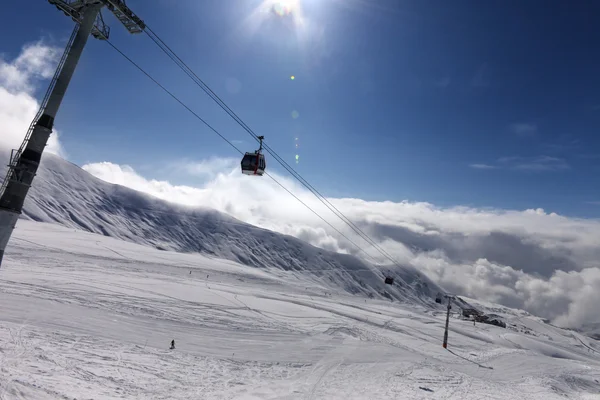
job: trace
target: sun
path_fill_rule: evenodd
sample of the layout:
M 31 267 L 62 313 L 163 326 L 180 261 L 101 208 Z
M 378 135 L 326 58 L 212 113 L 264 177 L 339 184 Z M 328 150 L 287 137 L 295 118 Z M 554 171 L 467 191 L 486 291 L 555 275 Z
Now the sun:
M 285 22 L 285 26 L 294 31 L 298 36 L 302 36 L 302 31 L 306 29 L 305 18 L 302 5 L 302 0 L 261 0 L 244 21 L 244 28 L 247 34 L 253 35 L 267 22 L 274 19 L 280 20 Z
M 261 9 L 269 14 L 278 18 L 290 20 L 292 21 L 296 29 L 300 28 L 304 23 L 304 18 L 301 0 L 263 0 L 260 6 Z
M 263 6 L 271 10 L 272 12 L 281 17 L 292 15 L 301 11 L 301 7 L 300 0 L 263 0 Z

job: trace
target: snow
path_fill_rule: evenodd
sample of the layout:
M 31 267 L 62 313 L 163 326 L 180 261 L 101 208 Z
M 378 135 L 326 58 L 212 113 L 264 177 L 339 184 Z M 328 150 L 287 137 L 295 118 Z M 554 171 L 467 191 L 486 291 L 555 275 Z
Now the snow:
M 507 329 L 463 320 L 454 314 L 450 320 L 449 352 L 441 347 L 445 317 L 444 309 L 407 301 L 401 302 L 355 295 L 332 283 L 328 287 L 309 273 L 272 266 L 251 267 L 229 260 L 203 254 L 168 251 L 55 224 L 20 220 L 9 246 L 0 275 L 0 398 L 5 399 L 483 399 L 595 399 L 600 391 L 600 347 L 595 341 L 575 332 L 554 327 L 522 311 L 466 299 L 480 309 L 500 316 L 510 324 Z M 177 349 L 167 350 L 173 338 Z

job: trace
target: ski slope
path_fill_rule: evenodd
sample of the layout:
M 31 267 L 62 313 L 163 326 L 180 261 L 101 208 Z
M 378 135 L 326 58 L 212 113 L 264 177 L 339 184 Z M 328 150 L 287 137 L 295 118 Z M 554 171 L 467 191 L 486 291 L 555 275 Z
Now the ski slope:
M 479 302 L 481 308 L 502 316 L 511 325 L 507 329 L 464 321 L 454 316 L 450 323 L 449 352 L 441 347 L 445 312 L 428 305 L 352 295 L 342 286 L 317 280 L 305 271 L 268 266 L 252 267 L 220 257 L 166 251 L 60 225 L 20 220 L 0 272 L 0 399 L 492 399 L 598 399 L 600 391 L 600 346 L 594 340 L 567 330 L 556 328 L 525 312 Z M 172 338 L 176 343 L 176 351 L 167 350 Z

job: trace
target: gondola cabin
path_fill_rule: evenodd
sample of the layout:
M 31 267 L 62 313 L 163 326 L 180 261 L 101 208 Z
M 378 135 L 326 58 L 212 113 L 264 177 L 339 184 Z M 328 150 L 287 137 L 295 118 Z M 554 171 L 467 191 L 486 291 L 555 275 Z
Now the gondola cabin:
M 266 166 L 265 158 L 262 152 L 264 136 L 258 136 L 257 138 L 259 141 L 260 145 L 259 149 L 254 152 L 246 152 L 243 157 L 241 163 L 241 169 L 243 174 L 248 175 L 262 176 L 265 172 Z
M 241 169 L 243 174 L 248 175 L 256 175 L 261 176 L 264 174 L 266 167 L 265 157 L 262 153 L 252 152 L 246 152 L 241 162 Z
M 389 277 L 385 277 L 385 284 L 392 285 L 394 284 L 394 279 L 395 278 L 387 276 Z

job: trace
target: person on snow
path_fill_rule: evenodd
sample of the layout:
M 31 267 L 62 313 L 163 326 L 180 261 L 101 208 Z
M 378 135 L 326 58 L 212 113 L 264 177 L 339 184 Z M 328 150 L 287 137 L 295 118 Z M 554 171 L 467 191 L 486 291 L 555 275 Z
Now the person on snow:
M 170 350 L 171 348 L 171 350 L 175 349 L 175 343 L 174 338 L 171 342 Z

